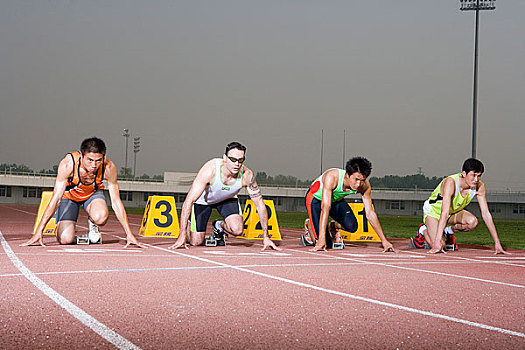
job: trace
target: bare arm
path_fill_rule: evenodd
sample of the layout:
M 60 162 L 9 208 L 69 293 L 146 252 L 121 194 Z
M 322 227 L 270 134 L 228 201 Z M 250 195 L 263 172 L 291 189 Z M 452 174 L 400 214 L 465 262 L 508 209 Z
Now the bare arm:
M 481 182 L 479 187 L 477 191 L 477 197 L 482 217 L 495 243 L 495 254 L 501 253 L 505 254 L 506 253 L 501 245 L 496 228 L 495 227 L 492 217 L 488 208 L 486 197 L 486 192 L 485 185 Z
M 215 160 L 210 160 L 202 166 L 192 184 L 184 202 L 182 208 L 180 220 L 180 231 L 178 239 L 173 245 L 168 248 L 173 249 L 183 247 L 188 248 L 186 244 L 187 230 L 188 225 L 187 224 L 191 214 L 192 207 L 195 202 L 201 195 L 204 191 L 207 185 L 212 182 L 215 175 Z
M 455 190 L 455 181 L 451 178 L 447 178 L 444 182 L 441 189 L 443 199 L 441 213 L 436 232 L 431 233 L 430 240 L 432 247 L 432 249 L 428 252 L 433 253 L 441 252 L 442 248 L 442 243 L 441 241 L 443 232 L 445 228 L 449 218 L 451 203 Z M 426 231 L 429 232 L 429 230 Z
M 257 183 L 254 175 L 252 171 L 245 167 L 245 171 L 243 179 L 243 185 L 246 185 L 247 191 L 250 198 L 253 201 L 257 211 L 263 232 L 263 239 L 264 245 L 263 250 L 269 247 L 280 251 L 270 239 L 268 235 L 268 215 L 265 203 L 264 202 L 261 191 Z
M 115 165 L 112 161 L 108 160 L 105 166 L 104 176 L 107 181 L 108 189 L 110 196 L 112 209 L 114 210 L 115 214 L 126 234 L 127 243 L 126 247 L 130 244 L 134 244 L 138 246 L 141 246 L 133 234 L 130 228 L 126 211 L 122 202 L 120 198 L 119 190 L 119 186 L 117 180 L 117 169 Z
M 381 226 L 372 204 L 371 193 L 371 186 L 367 178 L 363 186 L 362 192 L 362 198 L 367 219 L 381 240 L 384 249 L 383 252 L 392 251 L 396 252 L 393 246 L 386 238 L 384 234 Z
M 58 171 L 51 200 L 45 210 L 39 224 L 36 229 L 33 237 L 28 241 L 20 245 L 23 246 L 27 246 L 36 243 L 37 241 L 42 245 L 44 245 L 42 240 L 43 230 L 55 212 L 60 201 L 66 189 L 68 178 L 72 175 L 73 169 L 73 159 L 68 155 L 65 156 L 59 164 Z
M 326 227 L 328 223 L 329 212 L 331 207 L 332 201 L 332 195 L 334 190 L 338 184 L 338 174 L 337 170 L 331 170 L 326 172 L 325 173 L 320 180 L 323 181 L 323 188 L 321 204 L 321 209 L 319 225 L 318 240 L 315 246 L 312 250 L 316 251 L 319 250 L 326 250 Z

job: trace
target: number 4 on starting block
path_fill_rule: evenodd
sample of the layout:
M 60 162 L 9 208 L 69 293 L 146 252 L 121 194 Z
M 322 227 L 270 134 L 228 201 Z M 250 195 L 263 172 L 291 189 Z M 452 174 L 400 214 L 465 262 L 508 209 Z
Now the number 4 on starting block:
M 363 203 L 348 203 L 354 214 L 357 213 L 356 217 L 361 215 L 362 221 L 357 218 L 358 226 L 357 231 L 352 233 L 342 230 L 340 230 L 341 239 L 345 241 L 364 242 L 377 242 L 381 240 L 373 228 L 369 225 Z
M 250 198 L 246 202 L 243 213 L 243 223 L 244 227 L 243 232 L 238 238 L 251 239 L 263 239 L 264 237 L 260 220 L 255 205 Z M 268 235 L 271 240 L 282 240 L 280 233 L 274 204 L 272 200 L 263 200 L 268 214 Z
M 45 210 L 47 207 L 52 197 L 53 191 L 42 191 L 42 196 L 39 207 L 38 212 L 33 231 L 34 236 L 37 226 L 39 225 Z M 48 235 L 55 236 L 57 226 L 56 221 L 56 212 L 46 225 L 43 231 L 43 235 Z
M 171 196 L 150 196 L 148 199 L 139 233 L 140 236 L 149 237 L 153 237 L 174 238 L 178 237 L 180 231 L 177 211 L 174 198 Z

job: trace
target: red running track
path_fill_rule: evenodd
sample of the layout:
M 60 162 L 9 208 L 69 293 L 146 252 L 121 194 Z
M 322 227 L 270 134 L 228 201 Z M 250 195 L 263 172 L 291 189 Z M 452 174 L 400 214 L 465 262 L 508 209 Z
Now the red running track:
M 525 349 L 525 252 L 514 250 L 510 256 L 494 256 L 489 248 L 460 246 L 460 250 L 446 255 L 427 255 L 424 251 L 407 249 L 407 240 L 393 239 L 393 243 L 402 251 L 398 254 L 382 253 L 378 243 L 348 245 L 344 250 L 313 253 L 298 244 L 299 230 L 281 229 L 283 252 L 261 252 L 259 242 L 230 238 L 226 247 L 195 247 L 174 251 L 166 249 L 174 240 L 138 237 L 150 247 L 146 249 L 124 249 L 124 234 L 115 216 L 102 228 L 104 245 L 60 246 L 53 237 L 45 237 L 46 247 L 18 247 L 30 237 L 37 210 L 36 206 L 0 205 L 0 240 L 2 244 L 0 259 L 0 349 L 46 348 L 61 349 L 79 348 L 206 349 L 437 349 Z M 141 217 L 130 215 L 133 232 L 138 232 Z M 86 226 L 86 217 L 82 212 L 79 226 Z

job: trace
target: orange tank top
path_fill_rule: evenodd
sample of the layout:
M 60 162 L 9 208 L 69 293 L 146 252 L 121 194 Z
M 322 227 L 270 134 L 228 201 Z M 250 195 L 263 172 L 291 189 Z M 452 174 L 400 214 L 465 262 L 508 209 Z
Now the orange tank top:
M 104 186 L 102 182 L 104 177 L 104 172 L 106 160 L 105 155 L 101 167 L 97 171 L 95 179 L 91 184 L 83 184 L 79 176 L 80 168 L 80 162 L 82 155 L 80 151 L 75 151 L 68 154 L 72 157 L 74 163 L 73 166 L 73 174 L 68 180 L 66 187 L 66 190 L 62 198 L 64 198 L 79 202 L 87 200 L 99 189 L 104 189 Z

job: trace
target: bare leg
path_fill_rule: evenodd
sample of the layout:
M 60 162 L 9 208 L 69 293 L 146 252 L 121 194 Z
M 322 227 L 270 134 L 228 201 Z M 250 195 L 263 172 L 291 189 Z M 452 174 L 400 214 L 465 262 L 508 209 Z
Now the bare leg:
M 224 231 L 225 232 L 234 236 L 238 236 L 242 234 L 243 230 L 243 223 L 242 216 L 237 214 L 232 214 L 234 215 L 229 215 L 222 223 L 222 227 Z
M 447 223 L 452 226 L 452 230 L 456 233 L 457 232 L 468 232 L 473 230 L 477 227 L 478 223 L 478 219 L 472 214 L 465 210 L 463 210 L 455 214 L 450 217 Z
M 63 220 L 65 221 L 60 221 L 57 226 L 57 241 L 61 244 L 72 244 L 75 240 L 75 233 L 76 223 L 75 221 L 67 220 Z
M 85 209 L 88 214 L 90 220 L 97 225 L 101 226 L 105 225 L 109 217 L 109 213 L 107 205 L 105 199 L 97 198 L 91 201 L 91 202 Z
M 423 232 L 425 238 L 425 242 L 431 247 L 432 247 L 434 237 L 438 235 L 437 231 L 438 225 L 438 220 L 431 216 L 427 216 L 425 220 L 425 224 L 427 228 L 427 230 Z M 441 233 L 441 242 L 444 247 L 445 242 Z

